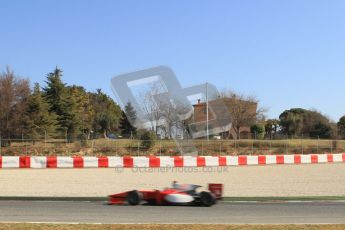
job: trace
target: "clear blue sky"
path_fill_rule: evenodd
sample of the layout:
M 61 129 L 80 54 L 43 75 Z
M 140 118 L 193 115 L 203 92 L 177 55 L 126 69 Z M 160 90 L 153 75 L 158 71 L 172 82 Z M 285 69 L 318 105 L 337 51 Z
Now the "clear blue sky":
M 173 68 L 182 85 L 187 86 L 208 81 L 222 89 L 227 88 L 242 93 L 256 96 L 260 101 L 262 106 L 269 109 L 268 117 L 277 117 L 282 111 L 293 107 L 314 108 L 326 114 L 336 122 L 345 112 L 345 1 L 290 0 L 270 1 L 261 0 L 195 1 L 128 1 L 44 0 L 40 1 L 0 0 L 0 69 L 3 70 L 7 64 L 20 76 L 27 77 L 33 82 L 43 83 L 46 74 L 58 66 L 64 70 L 64 81 L 69 84 L 79 84 L 92 91 L 99 87 L 112 96 L 110 85 L 110 78 L 117 74 L 159 65 L 167 65 Z

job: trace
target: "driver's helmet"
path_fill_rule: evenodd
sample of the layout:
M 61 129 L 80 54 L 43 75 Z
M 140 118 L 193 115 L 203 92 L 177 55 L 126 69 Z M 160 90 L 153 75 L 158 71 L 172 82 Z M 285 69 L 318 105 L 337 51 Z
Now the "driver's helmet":
M 177 189 L 179 188 L 179 185 L 177 181 L 176 180 L 172 182 L 172 188 Z

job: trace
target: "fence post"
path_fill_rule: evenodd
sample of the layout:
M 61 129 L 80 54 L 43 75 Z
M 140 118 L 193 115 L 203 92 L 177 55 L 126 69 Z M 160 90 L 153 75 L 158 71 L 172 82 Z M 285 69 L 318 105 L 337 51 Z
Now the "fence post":
M 67 147 L 68 141 L 68 130 L 66 127 L 65 138 L 65 143 Z
M 236 145 L 236 141 L 234 137 L 233 142 L 234 148 L 233 153 L 236 153 L 237 150 Z
M 161 157 L 162 144 L 162 138 L 160 138 L 160 155 Z
M 138 141 L 137 146 L 137 156 L 139 156 L 139 150 L 140 146 L 139 148 L 140 144 Z
M 331 155 L 333 152 L 333 140 L 330 141 L 331 145 Z M 1 156 L 1 152 L 0 154 Z
M 46 151 L 47 136 L 47 134 L 46 130 L 44 130 L 45 134 L 45 142 L 44 147 Z
M 203 139 L 202 142 L 202 155 L 204 155 L 203 150 Z
M 286 139 L 285 150 L 285 154 L 289 153 L 288 152 L 288 148 L 287 150 L 288 146 L 288 135 L 286 135 Z
M 219 155 L 221 155 L 222 145 L 222 139 L 220 142 L 220 148 Z
M 23 130 L 21 134 L 22 140 L 22 149 L 24 155 L 24 143 Z
M 254 139 L 252 139 L 252 156 L 254 153 Z
M 272 154 L 272 132 L 270 135 L 270 147 L 269 154 Z
M 317 153 L 319 153 L 319 137 L 318 135 L 317 144 Z

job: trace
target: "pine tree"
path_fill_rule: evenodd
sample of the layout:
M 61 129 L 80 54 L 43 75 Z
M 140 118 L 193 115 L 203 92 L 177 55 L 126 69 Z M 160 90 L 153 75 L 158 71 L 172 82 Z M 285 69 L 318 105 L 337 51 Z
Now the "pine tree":
M 36 83 L 33 92 L 28 100 L 27 109 L 25 115 L 25 126 L 28 131 L 29 129 L 29 134 L 31 138 L 36 139 L 41 138 L 44 136 L 49 137 L 53 137 L 56 133 L 57 127 L 56 114 L 49 112 L 49 106 L 43 96 L 38 83 Z
M 341 138 L 345 138 L 345 115 L 340 118 L 338 124 L 337 122 L 338 127 L 341 137 Z
M 137 117 L 136 114 L 136 112 L 130 102 L 128 103 L 127 103 L 124 109 L 124 111 L 122 111 L 122 116 L 120 121 L 120 125 L 121 133 L 126 136 L 136 135 L 136 128 L 132 125 L 135 121 Z
M 78 138 L 83 140 L 87 139 L 92 128 L 93 112 L 93 108 L 89 101 L 89 97 L 84 88 L 75 85 L 67 88 L 67 92 L 68 92 L 67 96 L 63 101 L 63 111 L 62 122 L 68 128 L 69 138 L 72 141 Z
M 59 127 L 59 130 L 61 133 L 67 131 L 69 141 L 73 142 L 80 132 L 80 121 L 77 107 L 78 107 L 77 103 L 76 98 L 73 97 L 70 87 L 66 87 L 66 84 L 63 83 L 61 78 L 63 71 L 57 67 L 56 67 L 54 71 L 47 74 L 47 79 L 46 83 L 47 85 L 44 89 L 45 97 L 50 106 L 49 111 L 56 114 Z
M 93 106 L 90 101 L 89 95 L 83 87 L 73 85 L 70 89 L 70 94 L 76 102 L 77 118 L 78 116 L 81 134 L 85 137 L 86 136 L 88 137 L 92 129 L 92 122 L 94 118 L 94 110 Z
M 81 125 L 80 115 L 77 108 L 78 108 L 77 101 L 75 97 L 73 97 L 72 92 L 69 91 L 71 90 L 66 90 L 69 92 L 67 96 L 63 98 L 62 102 L 62 112 L 60 118 L 60 123 L 66 128 L 67 128 L 68 139 L 70 142 L 74 142 L 80 135 L 81 131 L 80 129 Z
M 67 91 L 66 86 L 62 81 L 61 79 L 63 71 L 57 67 L 56 67 L 54 71 L 50 73 L 47 74 L 47 80 L 46 82 L 47 86 L 43 89 L 45 96 L 46 99 L 50 106 L 49 111 L 56 113 L 60 117 L 63 113 L 63 104 L 66 99 L 67 95 Z M 63 127 L 65 127 L 63 124 L 59 124 Z
M 94 132 L 101 133 L 106 139 L 108 132 L 117 132 L 119 127 L 119 121 L 121 114 L 121 109 L 110 97 L 105 94 L 98 88 L 96 93 L 89 93 L 89 98 L 92 105 L 93 111 L 93 121 L 92 128 Z

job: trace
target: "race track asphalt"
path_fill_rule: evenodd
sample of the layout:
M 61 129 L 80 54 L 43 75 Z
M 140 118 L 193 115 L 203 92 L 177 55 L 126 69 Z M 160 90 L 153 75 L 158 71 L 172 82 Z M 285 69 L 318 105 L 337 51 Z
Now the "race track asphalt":
M 0 222 L 45 222 L 49 223 L 53 222 L 74 223 L 235 223 L 239 224 L 244 223 L 274 223 L 284 223 L 288 224 L 309 223 L 345 223 L 345 202 L 334 201 L 300 202 L 222 202 L 212 207 L 192 207 L 170 206 L 149 206 L 145 205 L 135 206 L 111 206 L 99 201 L 87 202 L 89 201 L 13 201 L 5 200 L 0 202 Z

